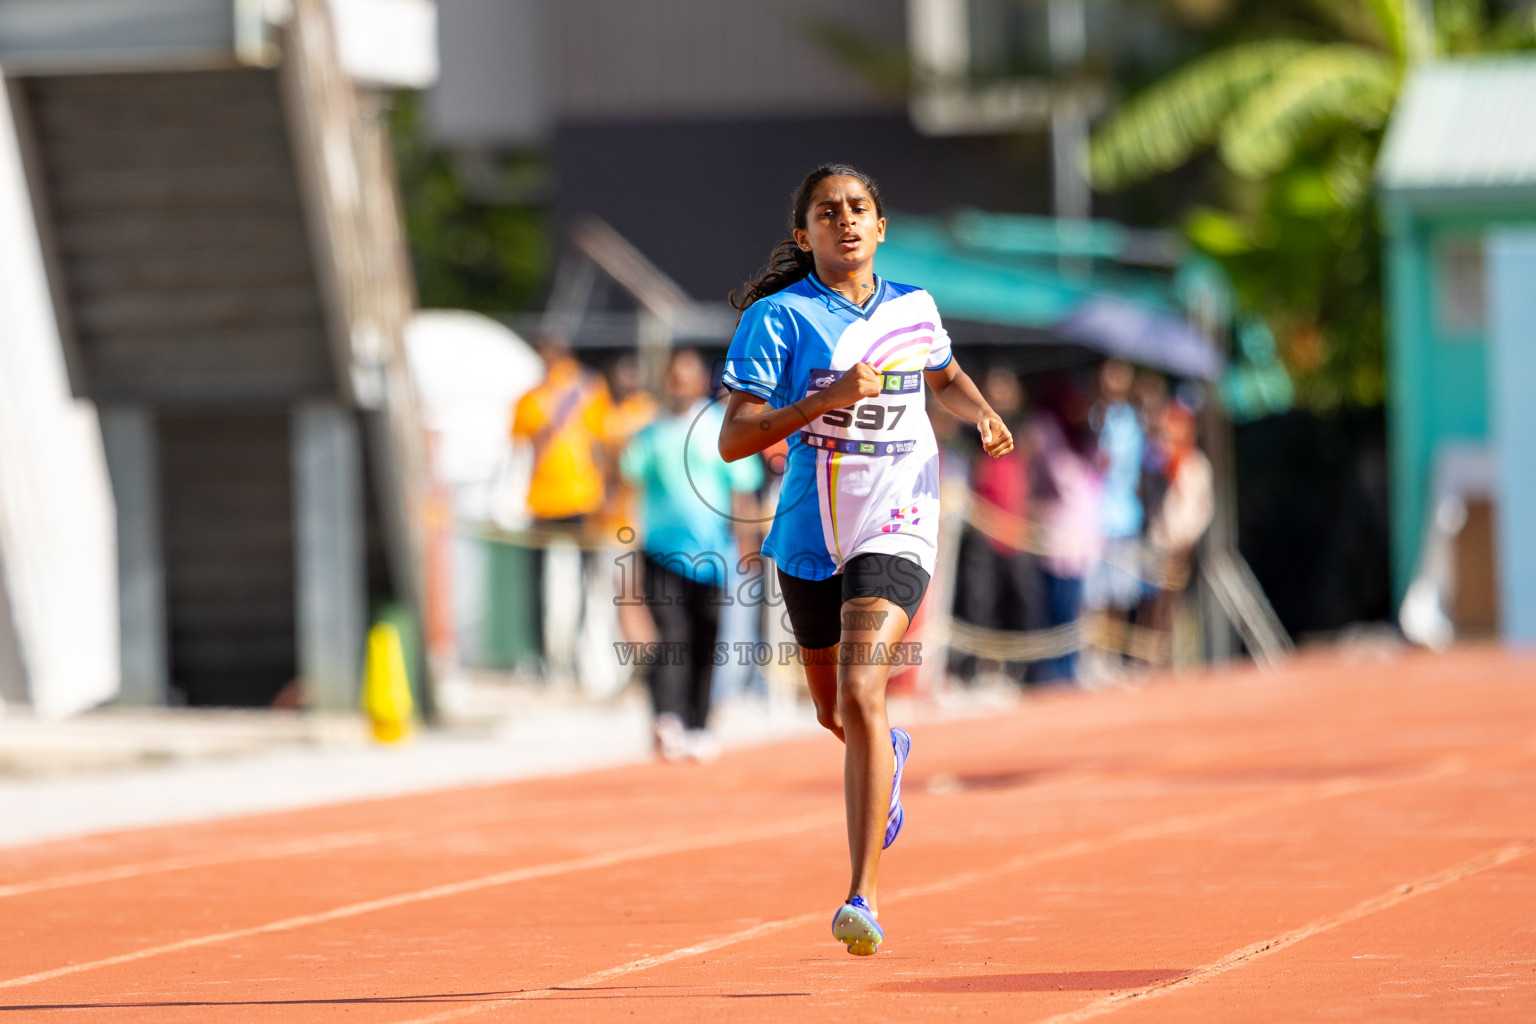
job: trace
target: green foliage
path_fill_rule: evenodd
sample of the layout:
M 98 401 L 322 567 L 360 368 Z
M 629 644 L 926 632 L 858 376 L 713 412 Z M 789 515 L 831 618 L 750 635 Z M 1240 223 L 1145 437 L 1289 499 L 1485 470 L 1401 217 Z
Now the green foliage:
M 1235 43 L 1200 57 L 1149 87 L 1123 106 L 1092 140 L 1089 171 L 1100 188 L 1119 188 L 1177 168 L 1209 146 L 1229 173 L 1227 209 L 1197 208 L 1185 224 L 1191 243 L 1222 263 L 1246 307 L 1261 314 L 1272 329 L 1301 404 L 1322 412 L 1344 404 L 1370 406 L 1384 401 L 1381 246 L 1371 185 L 1373 163 L 1405 73 L 1413 63 L 1438 51 L 1460 53 L 1530 47 L 1536 38 L 1536 19 L 1528 8 L 1505 14 L 1491 8 L 1495 0 L 1436 0 L 1432 27 L 1419 0 L 1316 0 L 1315 7 L 1339 42 L 1296 37 Z
M 494 314 L 524 310 L 537 300 L 546 277 L 552 247 L 545 209 L 535 201 L 536 189 L 504 189 L 509 195 L 481 196 L 469 190 L 450 153 L 432 146 L 426 137 L 421 95 L 407 93 L 399 95 L 390 116 L 407 237 L 421 305 L 425 308 L 459 308 Z M 501 158 L 492 165 L 505 181 L 541 177 L 537 157 Z
M 1433 55 L 1435 42 L 1433 28 L 1426 20 L 1422 0 L 1362 0 L 1374 20 L 1380 27 L 1390 53 L 1398 62 L 1407 64 Z
M 1332 122 L 1347 122 L 1361 130 L 1383 129 L 1397 91 L 1399 70 L 1391 61 L 1360 46 L 1318 46 L 1289 60 L 1261 89 L 1254 90 L 1222 124 L 1219 150 L 1224 163 L 1238 174 L 1253 178 L 1268 177 L 1292 162 L 1298 147 L 1317 129 Z
M 1223 124 L 1239 104 L 1272 77 L 1276 71 L 1309 49 L 1309 44 L 1289 39 L 1243 44 L 1200 57 L 1127 103 L 1095 137 L 1090 150 L 1090 173 L 1098 186 L 1112 189 L 1179 166 L 1220 137 Z

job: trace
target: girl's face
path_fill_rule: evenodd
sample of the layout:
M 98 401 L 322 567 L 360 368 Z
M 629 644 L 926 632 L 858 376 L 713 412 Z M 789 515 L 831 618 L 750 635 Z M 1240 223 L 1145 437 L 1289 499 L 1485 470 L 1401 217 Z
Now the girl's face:
M 884 240 L 886 220 L 878 215 L 875 202 L 858 178 L 848 176 L 828 177 L 817 185 L 807 212 L 805 228 L 794 229 L 794 238 L 801 248 L 812 253 L 817 265 L 831 269 L 856 269 L 872 261 L 877 245 Z

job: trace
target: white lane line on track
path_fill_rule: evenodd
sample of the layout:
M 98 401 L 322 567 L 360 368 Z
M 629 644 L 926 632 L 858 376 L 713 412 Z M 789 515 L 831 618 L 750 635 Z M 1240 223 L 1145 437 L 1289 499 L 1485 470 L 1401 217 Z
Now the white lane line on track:
M 843 816 L 814 815 L 756 829 L 719 833 L 503 872 L 356 903 L 313 914 L 295 916 L 260 925 L 201 936 L 0 981 L 0 989 L 13 988 L 172 953 L 265 934 L 283 932 L 401 906 L 519 882 L 661 856 L 766 839 L 841 821 Z M 991 868 L 973 870 L 887 896 L 886 901 L 941 892 L 1024 867 L 1099 851 L 1126 842 L 1157 837 L 1260 811 L 1465 772 L 1471 767 L 1464 759 L 1449 756 L 1418 772 L 1388 777 L 1338 779 L 1318 784 L 1297 786 L 1270 797 L 1241 802 L 1211 812 L 1179 816 L 1124 829 L 1096 840 L 1082 840 L 1034 854 L 1021 855 Z M 777 921 L 706 942 L 711 950 L 812 921 L 821 910 Z M 456 1015 L 493 1009 L 506 999 L 454 1011 Z M 644 960 L 609 969 L 624 974 L 646 969 Z M 574 981 L 550 990 L 529 990 L 544 993 L 577 986 Z M 676 950 L 661 963 L 691 954 Z M 520 993 L 516 998 L 534 998 Z
M 1471 766 L 1459 758 L 1446 758 L 1420 771 L 1403 776 L 1342 779 L 1291 788 L 1266 798 L 1246 801 L 1203 813 L 1177 816 L 1124 829 L 1097 839 L 1080 840 L 1037 852 L 1019 855 L 992 867 L 959 873 L 928 883 L 904 888 L 880 897 L 883 905 L 961 888 L 997 876 L 1052 862 L 1100 852 L 1120 845 L 1185 832 L 1259 812 L 1408 783 L 1419 783 L 1464 772 Z M 632 961 L 545 988 L 532 989 L 422 1017 L 410 1018 L 397 1024 L 431 1024 L 489 1012 L 511 1004 L 558 996 L 565 991 L 589 988 L 613 979 L 822 920 L 831 921 L 823 909 L 768 922 L 738 932 Z
M 59 874 L 0 886 L 0 899 L 148 876 L 154 874 L 281 858 L 355 847 L 445 835 L 461 829 L 502 826 L 537 825 L 537 820 L 527 815 L 496 814 L 467 815 L 416 828 L 391 830 L 348 830 L 268 843 L 256 843 L 225 852 L 154 859 L 124 865 Z
M 110 867 L 66 873 L 0 886 L 0 899 L 135 878 L 161 873 L 281 858 L 362 846 L 417 839 L 450 833 L 456 830 L 489 826 L 525 824 L 525 820 L 503 814 L 485 815 L 466 816 L 423 827 L 393 830 L 349 830 L 269 843 L 256 843 L 226 852 L 163 858 Z
M 330 833 L 266 844 L 255 844 L 224 853 L 163 858 L 110 867 L 66 873 L 0 886 L 0 899 L 32 895 L 61 889 L 100 884 L 144 877 L 155 874 L 282 858 L 440 835 L 462 828 L 520 823 L 525 819 L 499 814 L 474 816 L 422 828 L 390 831 L 358 830 Z M 1026 787 L 1032 796 L 1052 793 L 1056 790 L 1145 776 L 1145 769 L 1130 772 L 1076 771 L 1046 778 Z M 1215 756 L 1187 756 L 1157 767 L 1186 767 L 1219 758 Z
M 319 835 L 297 840 L 251 846 L 221 854 L 189 855 L 50 876 L 26 882 L 0 886 L 0 899 L 29 895 L 61 889 L 142 877 L 153 874 L 323 852 L 411 837 L 417 833 L 369 831 L 349 831 Z
M 501 872 L 346 905 L 321 912 L 285 918 L 265 924 L 204 935 L 105 958 L 74 964 L 0 981 L 0 989 L 14 988 L 96 969 L 130 963 L 170 953 L 267 934 L 283 932 L 412 904 L 511 884 L 575 872 L 600 869 L 639 860 L 763 840 L 842 822 L 842 815 L 817 814 L 761 827 L 709 834 Z
M 1363 901 L 1341 912 L 1314 921 L 1302 927 L 1267 940 L 1242 947 L 1179 978 L 1103 997 L 1076 1010 L 1041 1019 L 1034 1024 L 1076 1024 L 1178 991 L 1246 965 L 1257 959 L 1280 951 L 1311 937 L 1388 909 L 1414 897 L 1431 892 L 1484 871 L 1510 863 L 1536 851 L 1536 840 L 1501 847 L 1469 859 L 1435 874 L 1396 886 L 1382 894 Z
M 764 923 L 726 936 L 721 936 L 692 945 L 635 960 L 549 987 L 510 994 L 489 1002 L 481 1002 L 425 1017 L 413 1018 L 400 1024 L 428 1024 L 476 1015 L 505 1007 L 511 1004 L 558 996 L 567 991 L 591 988 L 614 979 L 722 948 L 821 920 L 832 921 L 822 909 L 796 916 Z
M 293 840 L 249 846 L 225 853 L 163 858 L 105 868 L 66 873 L 0 886 L 0 899 L 31 895 L 60 889 L 107 883 L 163 873 L 282 858 L 444 834 L 461 828 L 518 823 L 525 819 L 498 814 L 474 816 L 418 829 L 391 831 L 358 830 L 321 834 Z M 1146 768 L 1129 771 L 1108 772 L 1097 770 L 1072 771 L 1044 778 L 1027 786 L 1031 796 L 1087 785 L 1147 776 Z M 1186 754 L 1155 766 L 1159 769 L 1184 768 L 1221 759 L 1229 754 L 1228 748 L 1212 746 L 1204 754 Z

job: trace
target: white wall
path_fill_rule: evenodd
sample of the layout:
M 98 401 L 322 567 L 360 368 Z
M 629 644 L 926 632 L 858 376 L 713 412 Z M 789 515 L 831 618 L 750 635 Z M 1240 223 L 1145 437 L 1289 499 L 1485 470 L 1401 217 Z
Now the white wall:
M 330 0 L 330 7 L 337 34 L 341 61 L 347 72 L 362 83 L 390 88 L 425 88 L 436 82 L 438 77 L 437 7 L 433 0 Z
M 0 658 L 0 692 L 29 700 L 38 715 L 64 716 L 111 698 L 120 686 L 114 508 L 94 408 L 71 397 L 5 89 L 0 88 L 0 577 L 7 614 L 0 618 L 0 653 L 9 649 L 20 657 Z

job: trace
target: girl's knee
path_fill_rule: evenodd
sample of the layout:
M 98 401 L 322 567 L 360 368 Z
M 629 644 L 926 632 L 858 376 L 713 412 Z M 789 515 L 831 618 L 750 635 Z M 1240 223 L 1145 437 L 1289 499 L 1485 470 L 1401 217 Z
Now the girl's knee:
M 865 720 L 874 716 L 883 708 L 885 696 L 885 677 L 883 672 L 851 672 L 840 682 L 838 704 L 845 721 L 855 718 Z

